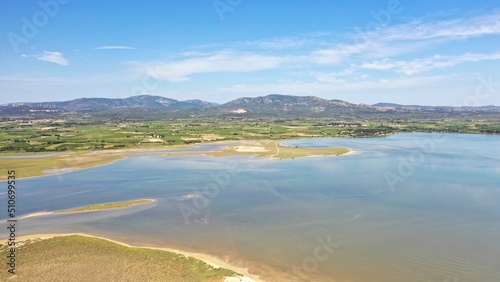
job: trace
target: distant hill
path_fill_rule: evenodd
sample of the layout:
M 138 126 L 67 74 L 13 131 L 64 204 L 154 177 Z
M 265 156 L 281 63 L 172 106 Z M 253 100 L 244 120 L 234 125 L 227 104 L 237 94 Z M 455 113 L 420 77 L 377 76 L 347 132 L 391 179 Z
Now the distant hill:
M 27 108 L 35 110 L 52 110 L 59 111 L 82 112 L 100 112 L 124 108 L 140 108 L 173 109 L 204 108 L 211 107 L 217 104 L 199 100 L 192 100 L 180 101 L 159 96 L 141 95 L 120 99 L 98 98 L 82 98 L 68 101 L 56 102 L 23 103 L 13 103 L 4 105 L 2 106 L 13 108 Z
M 374 104 L 371 106 L 380 107 L 399 107 L 403 106 L 403 105 L 392 103 L 376 103 L 378 104 Z
M 379 103 L 374 105 L 356 104 L 336 99 L 330 100 L 312 96 L 295 96 L 275 94 L 264 96 L 239 98 L 220 105 L 202 100 L 192 100 L 180 101 L 159 96 L 142 95 L 119 99 L 97 98 L 84 98 L 59 102 L 21 103 L 8 104 L 0 106 L 0 117 L 24 116 L 30 118 L 63 117 L 82 114 L 98 118 L 104 118 L 116 120 L 140 120 L 190 118 L 319 118 L 358 119 L 362 118 L 375 119 L 402 119 L 423 117 L 428 118 L 439 118 L 458 117 L 465 118 L 472 115 L 478 116 L 485 114 L 500 114 L 500 106 L 468 107 L 402 105 L 390 103 Z
M 312 96 L 295 96 L 287 95 L 271 94 L 263 97 L 247 98 L 240 98 L 224 104 L 222 106 L 227 108 L 236 107 L 245 107 L 252 110 L 273 109 L 277 107 L 282 108 L 286 110 L 319 107 L 349 107 L 357 105 L 340 100 L 328 100 Z
M 340 100 L 329 100 L 313 96 L 294 96 L 286 95 L 272 94 L 267 96 L 251 98 L 247 97 L 234 100 L 209 110 L 215 111 L 218 115 L 226 115 L 235 114 L 251 116 L 264 116 L 268 115 L 278 117 L 319 117 L 336 115 L 351 114 L 358 112 L 378 112 L 377 108 L 372 106 L 361 104 L 354 104 Z

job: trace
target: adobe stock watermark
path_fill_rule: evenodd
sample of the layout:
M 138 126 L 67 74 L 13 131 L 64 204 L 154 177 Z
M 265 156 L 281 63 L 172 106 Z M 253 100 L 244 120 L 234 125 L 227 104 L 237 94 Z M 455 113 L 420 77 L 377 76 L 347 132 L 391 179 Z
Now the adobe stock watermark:
M 300 266 L 296 265 L 292 265 L 292 272 L 303 280 L 309 281 L 310 277 L 310 274 L 316 272 L 317 269 L 320 263 L 325 261 L 329 259 L 333 253 L 341 244 L 333 242 L 330 234 L 324 238 L 319 235 L 316 239 L 317 245 L 312 251 L 311 255 L 304 258 Z
M 164 81 L 160 79 L 158 79 L 156 74 L 160 73 L 159 69 L 159 65 L 155 67 L 149 69 L 149 75 L 144 76 L 141 81 L 141 84 L 136 86 L 131 89 L 131 96 L 134 96 L 148 94 L 153 91 L 157 89 Z
M 65 5 L 71 0 L 41 0 L 37 3 L 40 9 L 33 14 L 29 20 L 26 16 L 21 18 L 22 25 L 21 26 L 20 32 L 17 33 L 11 32 L 6 35 L 14 52 L 19 54 L 19 47 L 23 44 L 27 44 L 31 38 L 32 39 L 39 33 L 40 29 L 44 28 L 49 22 L 51 18 L 54 18 L 59 13 L 61 5 Z
M 231 12 L 244 1 L 242 0 L 213 0 L 212 4 L 218 16 L 220 21 L 224 21 L 224 14 L 228 12 Z
M 435 152 L 438 144 L 443 143 L 446 139 L 446 135 L 439 133 L 432 133 L 430 138 L 427 138 L 422 140 L 418 140 L 415 142 L 417 149 L 414 150 L 405 157 L 402 156 L 398 157 L 399 163 L 396 171 L 387 171 L 384 173 L 384 177 L 387 184 L 390 188 L 392 192 L 395 192 L 396 184 L 402 183 L 414 173 L 417 167 L 421 166 L 426 160 L 428 156 Z
M 356 33 L 353 44 L 348 45 L 343 47 L 342 51 L 345 57 L 360 51 L 360 45 L 369 43 L 371 40 L 369 37 L 369 33 L 380 29 L 385 27 L 389 25 L 392 20 L 393 15 L 398 15 L 403 11 L 403 7 L 399 0 L 391 0 L 387 3 L 386 8 L 378 11 L 372 10 L 371 13 L 373 20 L 368 22 L 363 29 L 356 27 L 354 29 Z
M 485 102 L 493 96 L 497 92 L 497 88 L 500 88 L 500 82 L 494 82 L 491 74 L 486 78 L 482 76 L 477 77 L 479 82 L 474 91 L 474 95 L 470 95 L 465 98 L 463 102 L 463 106 L 479 106 Z
M 416 145 L 417 149 L 405 157 L 400 156 L 397 171 L 386 171 L 384 174 L 385 181 L 393 193 L 394 192 L 397 184 L 402 183 L 415 172 L 415 169 L 424 163 L 429 155 L 435 152 L 438 144 L 444 142 L 446 138 L 444 134 L 433 133 L 430 138 L 416 141 Z M 482 76 L 478 76 L 479 84 L 474 88 L 474 93 L 464 98 L 462 105 L 457 105 L 454 107 L 468 106 L 470 107 L 479 106 L 492 97 L 497 92 L 496 88 L 500 87 L 500 82 L 494 82 L 490 74 L 487 79 Z
M 237 163 L 233 162 L 228 162 L 224 170 L 216 173 L 210 171 L 209 175 L 212 181 L 206 184 L 202 189 L 196 190 L 192 193 L 184 197 L 183 202 L 178 207 L 186 224 L 189 224 L 193 222 L 201 222 L 197 219 L 202 213 L 203 210 L 207 208 L 211 200 L 218 196 L 220 193 L 220 189 L 226 188 L 230 183 L 232 178 L 241 172 Z M 191 204 L 184 203 L 187 202 Z

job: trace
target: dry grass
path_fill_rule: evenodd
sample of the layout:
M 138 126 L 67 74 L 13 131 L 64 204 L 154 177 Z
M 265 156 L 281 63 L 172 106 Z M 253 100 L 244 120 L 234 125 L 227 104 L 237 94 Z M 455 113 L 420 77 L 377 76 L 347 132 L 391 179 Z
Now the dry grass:
M 199 260 L 170 252 L 143 248 L 128 247 L 102 239 L 76 235 L 59 237 L 33 242 L 16 249 L 17 258 L 16 275 L 9 274 L 6 269 L 7 265 L 2 263 L 3 268 L 0 272 L 0 281 L 62 281 L 66 282 L 81 281 L 166 281 L 191 282 L 203 281 L 212 282 L 222 282 L 226 276 L 235 276 L 235 272 L 220 268 L 214 268 Z M 5 248 L 0 248 L 0 257 L 5 258 L 7 253 Z

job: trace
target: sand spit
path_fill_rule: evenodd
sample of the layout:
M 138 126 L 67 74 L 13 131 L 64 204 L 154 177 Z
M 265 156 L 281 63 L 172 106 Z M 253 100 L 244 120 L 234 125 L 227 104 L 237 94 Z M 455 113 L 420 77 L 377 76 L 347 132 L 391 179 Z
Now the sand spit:
M 260 152 L 267 152 L 268 150 L 263 147 L 257 146 L 235 146 L 234 149 L 238 152 L 247 152 L 251 153 Z

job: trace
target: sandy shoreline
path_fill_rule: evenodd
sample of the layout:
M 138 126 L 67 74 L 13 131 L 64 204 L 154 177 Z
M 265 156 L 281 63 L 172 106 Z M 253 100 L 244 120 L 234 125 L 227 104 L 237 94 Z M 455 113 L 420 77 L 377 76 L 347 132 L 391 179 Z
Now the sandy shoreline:
M 140 203 L 136 203 L 126 206 L 121 207 L 117 207 L 98 209 L 89 210 L 75 211 L 45 211 L 32 213 L 19 217 L 19 219 L 24 219 L 38 217 L 57 214 L 66 214 L 85 213 L 103 211 L 113 209 L 124 209 L 140 205 L 145 205 L 152 204 L 157 202 L 157 199 L 138 199 L 136 200 L 130 200 L 133 201 L 142 200 L 146 200 L 149 202 Z M 2 220 L 1 222 L 6 222 L 6 220 Z M 113 205 L 113 202 L 109 203 Z M 121 202 L 116 202 L 119 203 Z
M 23 219 L 37 217 L 44 216 L 48 215 L 55 214 L 55 212 L 35 212 L 37 213 L 33 213 L 25 215 L 19 218 L 19 219 Z
M 340 156 L 345 156 L 357 154 L 358 152 L 354 150 L 350 149 L 349 148 L 349 152 L 339 155 Z
M 209 265 L 216 268 L 224 268 L 232 270 L 239 273 L 243 275 L 243 277 L 228 278 L 224 281 L 229 282 L 234 282 L 238 281 L 247 282 L 266 282 L 258 277 L 258 276 L 250 274 L 246 268 L 238 267 L 230 264 L 216 257 L 207 254 L 199 253 L 188 252 L 181 250 L 171 248 L 163 247 L 154 247 L 134 245 L 130 245 L 126 243 L 103 237 L 88 234 L 80 233 L 62 233 L 60 234 L 37 234 L 22 236 L 16 238 L 17 241 L 21 241 L 39 239 L 48 239 L 56 237 L 76 235 L 84 236 L 94 238 L 101 239 L 131 248 L 141 248 L 165 251 L 171 252 L 182 255 L 188 257 L 192 257 L 203 261 Z M 7 240 L 3 240 L 4 242 Z
M 322 157 L 337 157 L 353 155 L 358 154 L 358 152 L 354 150 L 350 149 L 348 149 L 349 151 L 345 153 L 343 153 L 336 155 L 311 155 L 300 157 L 298 158 L 305 158 Z M 270 159 L 280 159 L 273 156 L 271 156 Z
M 80 213 L 87 213 L 103 211 L 119 209 L 125 209 L 140 205 L 144 205 L 153 204 L 157 202 L 157 200 L 155 199 L 139 199 L 142 200 L 148 200 L 148 202 L 142 203 L 133 204 L 128 206 L 121 207 L 117 207 L 98 209 L 89 210 L 75 211 L 45 211 L 32 213 L 24 215 L 18 218 L 19 219 L 25 219 L 39 217 L 53 215 L 77 214 Z M 7 219 L 3 219 L 5 220 L 0 220 L 0 222 L 7 222 Z

